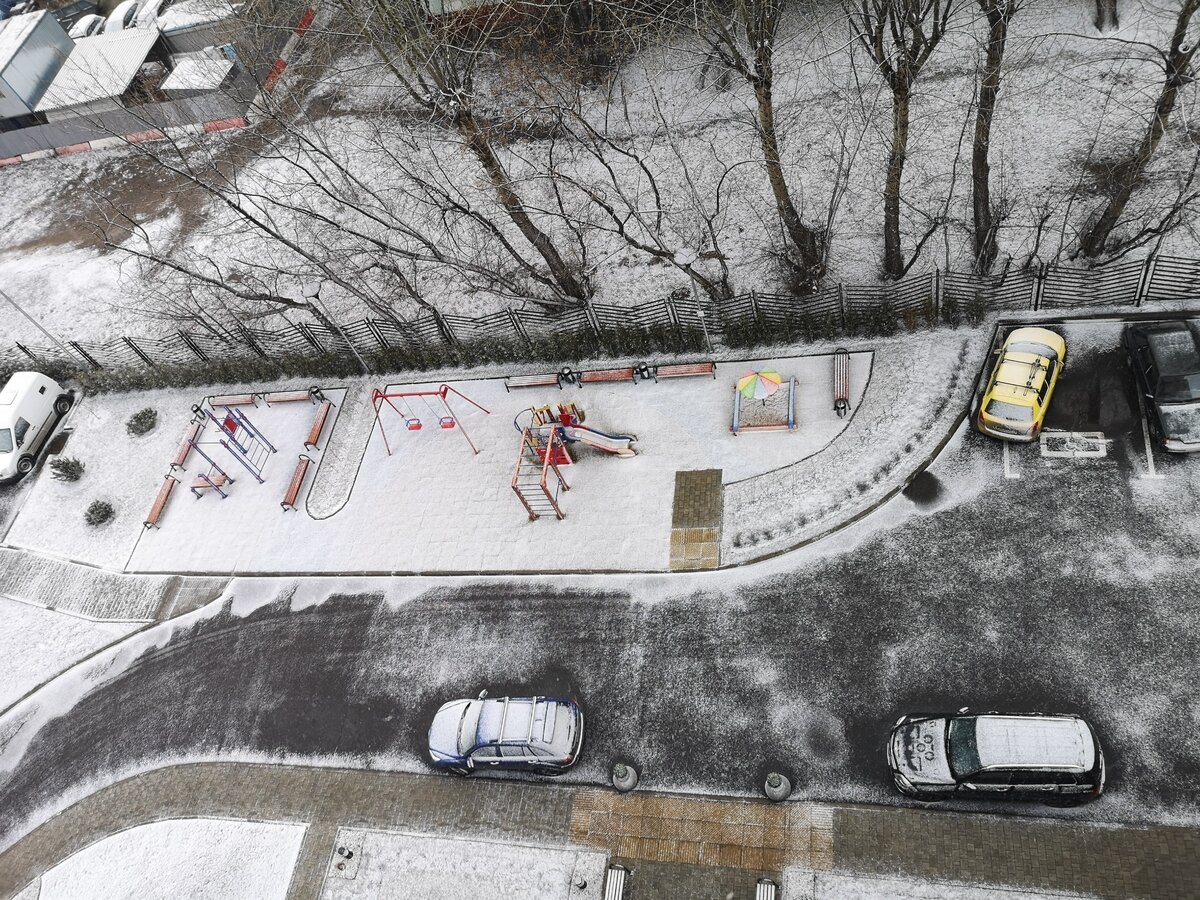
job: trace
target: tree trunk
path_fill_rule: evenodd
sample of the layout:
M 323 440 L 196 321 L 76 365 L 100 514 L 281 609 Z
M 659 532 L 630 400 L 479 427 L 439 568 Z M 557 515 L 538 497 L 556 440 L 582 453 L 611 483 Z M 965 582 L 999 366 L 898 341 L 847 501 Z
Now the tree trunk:
M 1095 0 L 1096 13 L 1094 23 L 1096 28 L 1100 31 L 1104 31 L 1118 27 L 1119 23 L 1118 16 L 1118 0 Z
M 911 86 L 903 75 L 898 73 L 893 85 L 893 141 L 888 163 L 884 194 L 884 276 L 889 279 L 896 279 L 902 276 L 905 268 L 900 244 L 900 217 L 901 181 L 906 158 L 910 113 Z
M 772 80 L 769 73 L 756 77 L 754 85 L 758 110 L 760 140 L 768 177 L 782 225 L 795 252 L 797 264 L 802 268 L 809 284 L 820 280 L 824 270 L 820 241 L 815 230 L 804 224 L 790 195 L 781 162 L 774 114 Z
M 1194 49 L 1188 42 L 1187 33 L 1192 16 L 1200 5 L 1200 0 L 1186 0 L 1177 19 L 1170 49 L 1166 58 L 1165 79 L 1146 133 L 1136 153 L 1117 169 L 1114 188 L 1104 209 L 1098 218 L 1080 240 L 1080 251 L 1085 257 L 1093 258 L 1103 253 L 1111 233 L 1118 222 L 1157 148 L 1169 124 L 1169 119 L 1177 100 L 1179 90 L 1190 78 L 1189 72 Z
M 983 275 L 990 271 L 998 253 L 996 223 L 990 196 L 990 167 L 989 156 L 991 127 L 1001 81 L 1001 68 L 1005 49 L 1009 17 L 995 1 L 979 0 L 988 19 L 989 33 L 984 73 L 981 84 L 974 132 L 972 179 L 973 196 L 975 271 Z
M 469 111 L 458 113 L 455 123 L 470 149 L 483 167 L 509 217 L 545 262 L 555 282 L 567 296 L 583 301 L 587 299 L 587 291 L 575 273 L 562 258 L 550 237 L 533 222 L 514 189 L 488 138 Z

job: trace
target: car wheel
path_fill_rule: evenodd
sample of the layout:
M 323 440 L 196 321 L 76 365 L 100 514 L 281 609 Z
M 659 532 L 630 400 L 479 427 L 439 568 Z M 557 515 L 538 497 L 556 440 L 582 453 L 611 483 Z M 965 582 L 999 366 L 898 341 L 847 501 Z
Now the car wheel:
M 34 461 L 33 456 L 25 455 L 20 457 L 17 463 L 17 472 L 21 475 L 26 475 L 30 473 L 34 466 Z
M 72 403 L 71 398 L 65 395 L 60 395 L 55 402 L 54 408 L 56 413 L 61 416 L 66 414 L 70 410 Z

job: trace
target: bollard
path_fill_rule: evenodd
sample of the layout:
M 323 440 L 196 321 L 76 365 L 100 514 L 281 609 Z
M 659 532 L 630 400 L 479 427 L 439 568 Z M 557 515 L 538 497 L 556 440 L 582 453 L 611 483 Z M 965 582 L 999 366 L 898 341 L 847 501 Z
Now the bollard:
M 612 782 L 614 787 L 619 791 L 623 793 L 629 792 L 635 788 L 638 782 L 638 773 L 634 768 L 623 763 L 617 763 L 612 770 Z
M 763 789 L 766 796 L 774 802 L 779 802 L 786 799 L 790 794 L 792 790 L 792 786 L 790 780 L 784 775 L 772 772 L 767 777 Z

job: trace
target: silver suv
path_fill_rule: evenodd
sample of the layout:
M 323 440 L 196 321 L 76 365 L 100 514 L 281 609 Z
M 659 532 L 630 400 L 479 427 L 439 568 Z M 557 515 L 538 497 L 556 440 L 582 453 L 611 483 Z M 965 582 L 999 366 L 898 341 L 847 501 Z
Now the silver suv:
M 956 796 L 1005 799 L 1039 799 L 1052 804 L 1082 802 L 1102 794 L 1106 772 L 1101 747 L 1090 725 L 1074 715 L 1000 714 L 961 715 L 955 717 L 903 716 L 895 723 L 887 744 L 888 763 L 897 787 L 904 794 L 927 801 Z
M 525 771 L 541 774 L 560 774 L 576 761 L 583 742 L 583 714 L 573 700 L 541 697 L 487 699 L 485 690 L 474 700 L 464 699 L 447 702 L 435 714 L 428 733 L 428 749 L 433 766 L 465 774 L 490 769 Z

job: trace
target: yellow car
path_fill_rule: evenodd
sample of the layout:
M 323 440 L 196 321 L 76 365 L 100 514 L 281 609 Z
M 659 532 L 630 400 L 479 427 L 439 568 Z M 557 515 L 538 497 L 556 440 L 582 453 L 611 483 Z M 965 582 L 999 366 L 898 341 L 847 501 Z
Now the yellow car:
M 975 423 L 981 432 L 1004 440 L 1028 442 L 1034 440 L 1042 428 L 1055 386 L 1066 359 L 1066 344 L 1062 337 L 1046 328 L 1024 327 L 1013 330 L 1004 342 L 980 403 Z

